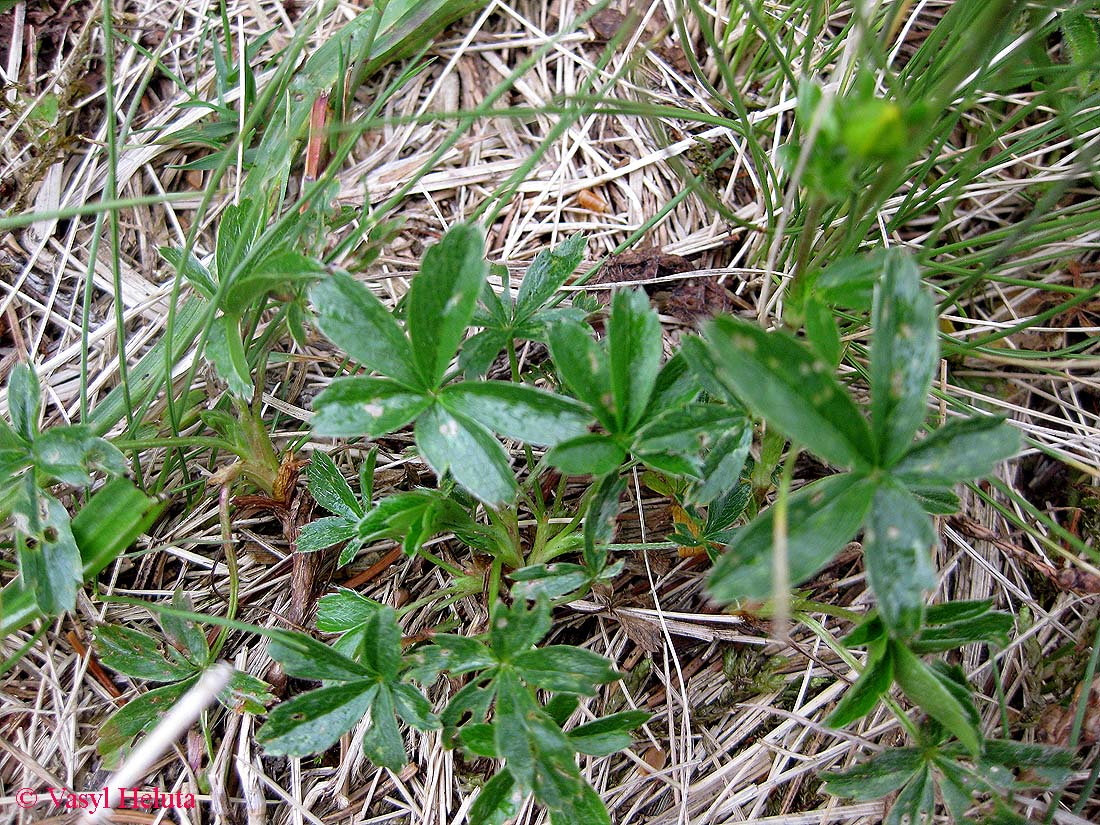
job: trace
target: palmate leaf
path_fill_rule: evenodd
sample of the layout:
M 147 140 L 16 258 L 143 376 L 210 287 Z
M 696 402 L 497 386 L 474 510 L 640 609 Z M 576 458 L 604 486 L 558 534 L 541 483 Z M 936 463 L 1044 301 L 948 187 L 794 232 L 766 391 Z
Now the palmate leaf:
M 213 300 L 218 289 L 209 270 L 191 251 L 188 255 L 188 259 L 184 261 L 182 248 L 176 247 L 160 247 L 158 251 L 162 257 L 187 279 L 194 289 L 208 300 Z
M 374 675 L 383 681 L 389 683 L 396 681 L 401 664 L 401 629 L 397 622 L 396 613 L 391 607 L 383 606 L 377 610 L 367 613 L 362 626 L 362 644 L 359 657 L 365 667 Z
M 311 423 L 316 433 L 327 436 L 348 437 L 358 436 L 379 437 L 406 425 L 428 408 L 431 402 L 429 397 L 388 378 L 355 376 L 335 379 L 313 402 L 314 416 Z
M 317 278 L 324 271 L 320 264 L 311 258 L 289 249 L 279 249 L 265 256 L 240 274 L 226 291 L 222 305 L 226 312 L 232 314 L 244 313 L 258 298 L 268 292 Z
M 512 572 L 511 579 L 515 582 L 512 593 L 518 598 L 536 599 L 541 596 L 554 600 L 575 592 L 589 584 L 593 578 L 593 573 L 587 566 L 570 563 L 555 563 L 531 565 Z
M 717 379 L 758 414 L 776 426 L 783 434 L 839 467 L 869 466 L 875 464 L 876 454 L 870 429 L 853 400 L 835 378 L 829 365 L 786 332 L 780 331 L 768 333 L 750 323 L 729 317 L 717 317 L 705 325 L 705 338 Z
M 507 290 L 503 298 L 486 282 L 481 293 L 481 307 L 475 313 L 472 323 L 485 328 L 464 342 L 458 359 L 467 378 L 484 375 L 500 352 L 514 339 L 546 341 L 547 328 L 563 320 L 583 321 L 586 313 L 578 308 L 567 307 L 547 308 L 546 304 L 576 268 L 582 258 L 585 244 L 584 238 L 578 234 L 553 249 L 541 252 L 528 268 L 522 281 L 517 299 L 513 301 Z M 508 284 L 508 272 L 505 266 L 493 272 L 500 275 L 503 283 Z
M 872 306 L 874 290 L 891 255 L 896 254 L 891 250 L 879 248 L 866 254 L 844 258 L 827 266 L 814 281 L 814 294 L 826 303 L 857 309 L 865 309 Z
M 548 446 L 587 433 L 589 418 L 582 407 L 569 399 L 525 385 L 499 381 L 480 381 L 454 384 L 444 388 L 440 394 L 441 403 L 447 410 L 481 423 L 497 434 L 534 444 Z
M 705 456 L 701 481 L 688 492 L 688 502 L 698 506 L 704 506 L 724 497 L 737 487 L 752 445 L 752 427 L 748 421 L 742 420 L 725 431 Z M 731 526 L 732 519 L 721 526 Z M 711 517 L 708 510 L 708 522 Z
M 473 314 L 477 298 L 487 275 L 487 264 L 483 256 L 484 242 L 480 229 L 472 225 L 459 224 L 448 231 L 441 240 L 426 252 L 420 272 L 415 277 L 409 290 L 407 328 L 412 344 L 414 362 L 423 381 L 431 388 L 438 387 L 445 371 L 455 354 Z
M 270 687 L 267 683 L 242 671 L 234 670 L 228 685 L 218 695 L 218 701 L 229 710 L 239 713 L 245 712 L 255 714 L 265 713 L 266 706 L 274 700 L 274 696 L 271 692 Z
M 788 501 L 787 550 L 791 584 L 796 584 L 808 579 L 833 558 L 856 533 L 870 509 L 875 491 L 874 481 L 850 474 L 829 477 L 808 485 L 792 495 Z M 772 593 L 772 552 L 775 510 L 773 506 L 736 533 L 734 540 L 716 564 L 709 580 L 708 588 L 714 598 L 726 602 L 741 599 L 767 599 Z
M 641 453 L 666 451 L 684 455 L 696 455 L 704 441 L 710 441 L 716 433 L 725 433 L 744 422 L 744 417 L 735 410 L 723 404 L 688 403 L 654 416 L 636 433 L 634 445 L 635 452 Z
M 914 775 L 898 795 L 884 821 L 884 825 L 917 825 L 926 821 L 931 821 L 935 806 L 934 784 L 930 770 L 926 765 Z
M 905 451 L 926 414 L 927 400 L 938 355 L 936 309 L 931 296 L 923 290 L 915 263 L 905 253 L 895 252 L 887 257 L 883 277 L 875 288 L 872 320 L 873 336 L 871 348 L 871 403 L 872 425 L 882 465 L 889 466 Z
M 425 385 L 414 366 L 411 345 L 403 330 L 388 309 L 368 288 L 342 273 L 337 273 L 311 288 L 310 297 L 318 313 L 317 323 L 323 333 L 352 357 L 369 369 L 376 371 L 412 389 L 420 389 Z
M 643 422 L 647 424 L 655 417 L 680 408 L 697 397 L 702 389 L 698 376 L 679 350 L 662 365 L 656 379 Z
M 487 328 L 466 339 L 460 352 L 459 363 L 463 370 L 464 375 L 468 378 L 484 375 L 490 368 L 495 359 L 507 345 L 509 339 L 507 332 L 494 328 Z
M 419 649 L 408 658 L 413 664 L 410 674 L 415 680 L 427 683 L 433 682 L 440 672 L 445 669 L 454 676 L 491 667 L 497 660 L 483 643 L 475 639 L 449 634 L 438 634 L 433 637 L 433 644 Z
M 864 533 L 863 548 L 868 580 L 877 600 L 880 614 L 884 622 L 898 637 L 909 638 L 920 628 L 924 607 L 924 592 L 935 588 L 936 580 L 931 553 L 935 538 L 930 520 L 920 505 L 910 493 L 891 481 L 886 481 L 876 490 Z
M 1019 436 L 1017 431 L 1004 423 L 1003 419 L 983 416 L 949 422 L 912 447 L 891 471 L 897 479 L 908 486 L 949 485 L 988 475 L 998 463 L 1013 456 L 1019 450 Z
M 806 301 L 804 309 L 806 336 L 820 357 L 833 367 L 838 366 L 842 358 L 843 346 L 832 309 L 814 295 Z
M 556 723 L 537 705 L 528 688 L 523 685 L 513 670 L 504 668 L 496 679 L 497 695 L 495 722 L 495 742 L 498 753 L 505 758 L 507 767 L 522 788 L 534 791 L 537 798 L 553 810 L 563 809 L 584 783 L 576 766 L 574 752 L 567 737 Z
M 967 644 L 979 642 L 1005 647 L 1010 643 L 1009 635 L 1016 619 L 1010 614 L 1001 612 L 989 612 L 980 616 L 959 621 L 924 627 L 917 638 L 909 642 L 911 649 L 917 654 L 940 652 L 957 649 Z M 926 615 L 926 624 L 931 624 Z
M 611 393 L 619 432 L 630 432 L 642 418 L 652 394 L 660 367 L 662 344 L 659 316 L 651 307 L 646 292 L 639 290 L 618 290 L 613 294 L 608 325 L 608 356 L 610 371 Z
M 607 549 L 603 546 L 613 539 L 619 508 L 619 502 L 627 482 L 615 474 L 608 474 L 600 483 L 591 494 L 586 510 L 584 529 L 584 542 L 583 559 L 593 575 L 602 572 L 607 563 Z
M 487 429 L 477 422 L 466 417 L 449 412 L 438 403 L 433 405 L 416 420 L 415 432 L 417 445 L 426 462 L 439 477 L 450 471 L 455 480 L 479 500 L 490 506 L 499 506 L 514 500 L 518 487 L 506 451 Z
M 551 825 L 611 825 L 609 814 L 599 794 L 586 782 L 582 780 L 579 791 L 574 791 L 572 785 L 562 781 L 565 777 L 561 777 L 558 781 L 565 785 L 565 794 L 562 807 L 550 811 Z

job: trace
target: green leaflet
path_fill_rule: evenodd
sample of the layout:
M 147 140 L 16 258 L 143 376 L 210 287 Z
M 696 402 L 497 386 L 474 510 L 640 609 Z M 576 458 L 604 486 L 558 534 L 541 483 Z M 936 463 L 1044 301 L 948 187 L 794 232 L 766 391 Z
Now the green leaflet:
M 481 423 L 497 434 L 538 445 L 551 445 L 587 433 L 589 419 L 583 408 L 575 402 L 557 395 L 525 385 L 499 381 L 480 381 L 455 384 L 444 388 L 440 394 L 441 403 L 447 410 Z
M 716 369 L 716 377 L 758 414 L 779 428 L 783 433 L 839 467 L 867 466 L 875 462 L 875 452 L 870 429 L 852 399 L 835 378 L 829 365 L 784 331 L 767 333 L 756 326 L 734 318 L 718 317 L 704 327 L 705 338 Z
M 895 665 L 895 678 L 906 696 L 954 735 L 972 755 L 977 755 L 981 750 L 980 735 L 962 703 L 934 672 L 904 645 L 894 642 L 890 642 Z
M 612 428 L 614 416 L 611 411 L 614 402 L 610 387 L 611 382 L 606 354 L 591 336 L 587 327 L 575 322 L 562 322 L 551 327 L 549 334 L 549 343 L 554 363 L 566 385 L 578 399 L 590 406 L 602 424 Z
M 854 684 L 850 687 L 826 721 L 832 727 L 842 727 L 869 713 L 892 685 L 894 677 L 893 659 L 885 645 L 880 643 L 869 656 L 867 666 Z
M 810 577 L 835 556 L 855 534 L 870 509 L 875 491 L 874 483 L 869 479 L 851 475 L 839 475 L 820 480 L 791 495 L 788 504 L 788 563 L 792 585 L 799 583 Z M 767 599 L 772 593 L 772 553 L 774 508 L 770 508 L 737 533 L 733 541 L 717 563 L 707 585 L 713 597 L 726 602 L 738 599 Z
M 658 315 L 650 306 L 648 296 L 641 290 L 618 290 L 613 294 L 608 327 L 608 355 L 611 393 L 614 411 L 620 432 L 628 432 L 640 422 L 652 394 L 660 367 L 662 347 Z
M 410 390 L 392 379 L 363 376 L 336 378 L 313 402 L 315 415 L 311 422 L 316 432 L 323 435 L 349 437 L 361 435 L 378 437 L 405 426 L 428 408 L 431 403 L 429 397 L 419 392 Z
M 254 391 L 250 368 L 239 328 L 239 317 L 230 315 L 220 315 L 212 323 L 206 345 L 206 355 L 214 365 L 219 376 L 226 382 L 231 393 L 241 399 L 250 399 Z
M 152 728 L 196 681 L 197 676 L 188 680 L 163 686 L 149 691 L 131 700 L 103 723 L 98 732 L 96 743 L 96 751 L 105 758 L 105 763 L 112 766 L 117 765 L 119 758 L 118 752 L 132 741 L 137 735 Z
M 358 681 L 314 690 L 281 703 L 271 712 L 267 721 L 256 733 L 256 737 L 268 753 L 275 755 L 304 756 L 326 750 L 366 715 L 379 691 L 379 683 L 372 681 Z
M 905 452 L 926 414 L 928 396 L 938 357 L 936 310 L 932 297 L 922 288 L 919 273 L 911 258 L 901 253 L 894 253 L 886 258 L 884 275 L 875 290 L 872 320 L 873 336 L 871 351 L 871 409 L 872 425 L 882 464 L 889 466 Z
M 1019 450 L 1019 434 L 999 418 L 980 416 L 972 418 L 952 421 L 932 433 L 903 456 L 892 471 L 897 479 L 907 485 L 925 486 L 932 485 L 949 485 L 989 474 L 998 463 L 1014 455 Z
M 501 825 L 506 819 L 515 814 L 518 806 L 518 795 L 514 779 L 506 767 L 495 775 L 484 785 L 469 812 L 469 825 Z
M 331 458 L 321 451 L 315 451 L 312 455 L 310 463 L 307 471 L 310 491 L 317 503 L 333 514 L 350 518 L 357 518 L 363 516 L 363 507 Z
M 925 591 L 935 588 L 936 579 L 931 552 L 936 538 L 929 519 L 920 504 L 909 492 L 892 482 L 886 482 L 876 490 L 864 533 L 863 550 L 868 579 L 877 599 L 880 616 L 899 638 L 908 638 L 917 632 L 922 623 Z
M 828 773 L 824 775 L 829 793 L 858 800 L 875 799 L 895 791 L 907 782 L 922 766 L 922 758 L 919 750 L 915 748 L 889 749 L 841 773 Z
M 576 234 L 552 250 L 544 250 L 537 255 L 525 274 L 515 302 L 513 320 L 518 323 L 526 321 L 547 302 L 577 268 L 582 260 L 587 241 L 583 235 Z
M 288 675 L 313 680 L 354 681 L 373 675 L 371 669 L 342 655 L 326 644 L 302 633 L 282 630 L 272 632 L 268 645 L 268 654 L 281 663 Z
M 473 314 L 475 305 L 487 273 L 487 265 L 483 256 L 484 243 L 480 229 L 471 225 L 461 224 L 454 227 L 426 252 L 420 272 L 414 278 L 408 294 L 408 314 L 407 327 L 412 346 L 413 359 L 424 385 L 433 388 L 438 387 L 448 366 L 453 359 Z
M 565 645 L 551 645 L 520 653 L 514 657 L 513 663 L 519 673 L 529 685 L 552 691 L 561 691 L 581 695 L 595 695 L 597 685 L 613 681 L 621 677 L 604 657 L 584 649 Z
M 337 273 L 311 288 L 310 297 L 318 313 L 318 325 L 323 333 L 358 362 L 412 389 L 422 389 L 424 384 L 414 367 L 410 342 L 390 312 L 368 288 L 342 273 Z
M 610 437 L 599 433 L 591 433 L 559 443 L 546 454 L 546 461 L 568 475 L 588 475 L 601 476 L 617 469 L 626 458 L 627 452 Z
M 204 658 L 195 663 L 184 660 L 174 649 L 163 647 L 160 642 L 149 635 L 127 627 L 107 625 L 96 628 L 95 635 L 100 660 L 108 667 L 136 678 L 160 682 L 173 682 L 188 678 L 195 673 L 197 665 L 205 662 Z
M 415 429 L 417 445 L 426 462 L 439 477 L 450 471 L 455 480 L 488 506 L 498 506 L 513 500 L 518 490 L 507 453 L 487 429 L 477 422 L 463 416 L 450 413 L 439 404 L 434 404 L 417 420 Z

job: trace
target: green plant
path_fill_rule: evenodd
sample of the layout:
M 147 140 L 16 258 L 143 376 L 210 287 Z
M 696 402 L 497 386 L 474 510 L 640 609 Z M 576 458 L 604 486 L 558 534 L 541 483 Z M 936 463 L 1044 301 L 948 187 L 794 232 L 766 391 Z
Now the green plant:
M 621 713 L 565 734 L 562 729 L 579 696 L 620 677 L 603 657 L 563 645 L 531 649 L 549 631 L 550 599 L 567 597 L 620 573 L 622 564 L 610 564 L 607 550 L 625 483 L 618 472 L 628 456 L 673 478 L 690 478 L 700 507 L 722 496 L 719 487 L 702 491 L 704 469 L 736 486 L 742 466 L 708 449 L 708 432 L 745 419 L 741 409 L 718 400 L 698 401 L 702 389 L 681 357 L 661 363 L 661 327 L 643 292 L 621 292 L 613 295 L 606 343 L 593 342 L 580 309 L 547 306 L 581 259 L 582 243 L 576 238 L 538 257 L 526 273 L 514 301 L 487 288 L 480 232 L 460 224 L 429 250 L 408 294 L 403 326 L 368 289 L 342 274 L 332 275 L 311 290 L 320 328 L 361 365 L 380 374 L 339 377 L 315 400 L 314 428 L 322 435 L 381 437 L 413 422 L 418 451 L 441 479 L 437 490 L 417 489 L 373 500 L 374 449 L 360 468 L 360 492 L 357 496 L 328 456 L 315 452 L 309 471 L 310 490 L 330 515 L 304 527 L 298 548 L 313 550 L 346 541 L 340 562 L 349 562 L 364 544 L 382 538 L 398 539 L 408 553 L 421 553 L 456 576 L 450 587 L 421 601 L 480 593 L 484 582 L 424 552 L 421 545 L 431 535 L 445 531 L 493 559 L 488 594 L 492 619 L 487 641 L 437 634 L 431 644 L 402 659 L 396 613 L 347 592 L 323 598 L 319 629 L 342 633 L 331 670 L 317 671 L 320 643 L 288 637 L 271 648 L 290 674 L 321 676 L 327 686 L 278 707 L 261 733 L 270 751 L 300 753 L 324 749 L 372 708 L 366 748 L 376 762 L 396 769 L 404 760 L 393 712 L 423 730 L 443 724 L 445 739 L 475 755 L 505 758 L 505 768 L 487 784 L 470 814 L 477 821 L 499 821 L 517 793 L 531 793 L 548 807 L 555 822 L 608 821 L 602 805 L 575 768 L 575 752 L 607 754 L 630 743 L 628 733 L 646 714 Z M 555 368 L 578 400 L 522 383 L 515 352 L 516 338 L 548 339 Z M 431 683 L 444 670 L 455 676 L 479 672 L 435 720 L 404 679 Z M 551 464 L 568 473 L 597 477 L 581 508 L 571 510 L 556 496 L 549 502 L 540 482 Z M 527 448 L 527 474 L 515 469 L 493 432 L 550 449 L 540 462 Z M 508 351 L 513 381 L 473 380 L 502 349 Z M 530 545 L 520 527 L 520 507 L 529 508 L 536 522 Z M 511 570 L 512 605 L 500 602 L 501 569 Z M 743 464 L 748 451 L 748 430 L 741 426 L 735 450 Z M 559 693 L 545 709 L 535 701 L 536 688 Z M 488 325 L 470 339 L 452 363 L 471 323 Z M 321 717 L 333 720 L 321 736 L 307 733 Z M 580 553 L 580 562 L 550 562 L 565 553 Z
M 284 702 L 273 710 L 257 736 L 271 754 L 305 755 L 325 750 L 370 714 L 363 741 L 364 753 L 376 764 L 398 771 L 406 762 L 405 747 L 394 715 L 420 730 L 443 729 L 446 743 L 475 757 L 504 758 L 507 765 L 486 784 L 469 813 L 471 825 L 500 821 L 515 812 L 516 795 L 531 793 L 549 808 L 555 824 L 611 822 L 598 795 L 580 776 L 575 754 L 606 755 L 630 745 L 629 731 L 647 721 L 649 714 L 638 711 L 621 712 L 566 731 L 562 730 L 581 696 L 593 696 L 597 687 L 621 678 L 607 659 L 589 651 L 562 645 L 534 647 L 551 628 L 550 605 L 543 597 L 531 609 L 522 601 L 494 605 L 488 633 L 481 638 L 436 633 L 430 643 L 404 653 L 395 611 L 347 590 L 322 598 L 317 629 L 342 634 L 332 648 L 303 634 L 277 632 L 268 649 L 291 676 L 324 680 L 324 686 Z M 431 686 L 442 673 L 469 679 L 438 716 L 412 681 Z M 535 690 L 551 691 L 553 698 L 543 706 Z
M 57 484 L 84 489 L 92 484 L 92 474 L 102 472 L 110 476 L 122 476 L 127 468 L 123 454 L 111 443 L 95 435 L 87 425 L 60 425 L 41 431 L 38 424 L 41 411 L 40 386 L 34 369 L 20 362 L 13 367 L 8 384 L 7 400 L 11 424 L 0 417 L 0 474 L 10 480 L 0 496 L 0 518 L 12 516 L 19 577 L 0 591 L 4 619 L 1 625 L 4 635 L 40 616 L 55 616 L 74 608 L 79 587 L 113 561 L 122 551 L 147 529 L 161 509 L 157 501 L 144 495 L 125 478 L 115 478 L 89 499 L 74 520 L 54 492 Z
M 320 435 L 380 437 L 415 420 L 416 447 L 440 478 L 449 471 L 456 481 L 478 499 L 493 507 L 513 501 L 518 491 L 507 454 L 492 432 L 538 445 L 550 445 L 585 432 L 587 423 L 583 408 L 567 398 L 521 384 L 497 381 L 449 382 L 448 368 L 469 325 L 485 280 L 481 233 L 472 226 L 458 225 L 426 253 L 422 270 L 410 288 L 404 330 L 372 292 L 345 275 L 336 274 L 311 290 L 320 328 L 355 360 L 382 375 L 338 378 L 315 400 L 314 428 Z
M 127 626 L 104 624 L 95 629 L 95 639 L 100 660 L 103 664 L 131 678 L 164 684 L 131 699 L 105 721 L 99 731 L 96 749 L 110 768 L 118 765 L 136 737 L 152 728 L 184 693 L 196 683 L 204 670 L 217 661 L 219 646 L 211 647 L 204 632 L 197 624 L 172 613 L 158 613 L 158 621 L 167 645 L 149 634 Z M 260 713 L 273 698 L 265 682 L 236 669 L 229 684 L 218 696 L 218 701 L 230 711 Z M 192 609 L 189 599 L 177 590 L 170 605 L 177 611 L 190 613 Z
M 906 256 L 896 253 L 887 257 L 881 279 L 875 286 L 869 371 L 871 394 L 869 423 L 822 357 L 784 331 L 769 333 L 739 320 L 721 317 L 708 323 L 703 339 L 693 339 L 686 347 L 696 369 L 712 377 L 799 446 L 848 471 L 819 480 L 789 496 L 781 489 L 779 502 L 737 532 L 709 579 L 710 592 L 721 601 L 768 598 L 774 591 L 776 535 L 784 536 L 783 563 L 792 584 L 802 582 L 826 564 L 862 527 L 864 564 L 896 669 L 871 670 L 878 698 L 894 677 L 911 698 L 977 755 L 981 749 L 979 732 L 954 695 L 916 655 L 914 645 L 926 623 L 925 593 L 936 585 L 930 550 L 935 540 L 929 513 L 953 512 L 956 503 L 950 485 L 985 474 L 1017 450 L 1018 436 L 998 418 L 980 416 L 948 423 L 915 443 L 911 440 L 926 416 L 926 402 L 938 353 L 935 310 L 931 298 L 923 291 L 916 267 Z
M 661 365 L 662 341 L 659 319 L 643 291 L 614 292 L 604 341 L 594 341 L 587 327 L 567 319 L 551 327 L 549 335 L 551 355 L 565 385 L 585 406 L 604 431 L 587 433 L 562 442 L 549 452 L 545 460 L 567 473 L 601 475 L 616 472 L 629 455 L 646 467 L 678 475 L 698 477 L 702 469 L 701 450 L 713 434 L 727 431 L 743 418 L 739 409 L 726 404 L 695 401 L 701 388 L 682 358 L 674 356 Z
M 860 624 L 845 641 L 848 646 L 869 646 L 868 665 L 829 718 L 830 724 L 841 727 L 869 711 L 896 680 L 906 695 L 932 717 L 919 728 L 916 747 L 892 749 L 872 757 L 845 772 L 825 774 L 828 791 L 839 796 L 871 799 L 899 792 L 885 820 L 889 823 L 920 822 L 934 814 L 937 787 L 957 823 L 974 822 L 966 816 L 977 794 L 991 796 L 994 811 L 980 821 L 1002 823 L 1024 823 L 1030 821 L 1014 812 L 1003 797 L 1013 791 L 1058 786 L 1067 781 L 1074 756 L 1067 750 L 1000 739 L 983 739 L 977 748 L 960 730 L 977 728 L 978 717 L 966 679 L 959 668 L 940 661 L 929 667 L 919 660 L 918 654 L 942 652 L 975 642 L 1006 644 L 1014 620 L 1007 614 L 991 612 L 991 602 L 956 602 L 928 608 L 923 631 L 906 646 L 890 638 L 879 616 Z

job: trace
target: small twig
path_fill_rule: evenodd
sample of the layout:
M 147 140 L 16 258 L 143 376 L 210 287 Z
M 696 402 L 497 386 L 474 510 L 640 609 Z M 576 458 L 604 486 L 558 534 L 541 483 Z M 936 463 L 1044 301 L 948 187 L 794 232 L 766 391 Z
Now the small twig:
M 349 589 L 354 589 L 373 580 L 395 562 L 402 554 L 402 548 L 399 544 L 391 550 L 378 561 L 366 570 L 358 574 L 345 582 L 343 586 Z
M 85 647 L 80 638 L 75 631 L 70 631 L 65 635 L 76 653 L 82 658 L 87 657 L 87 669 L 93 676 L 111 695 L 116 700 L 122 699 L 122 693 L 104 670 L 93 653 Z M 116 701 L 116 705 L 122 706 L 122 702 Z

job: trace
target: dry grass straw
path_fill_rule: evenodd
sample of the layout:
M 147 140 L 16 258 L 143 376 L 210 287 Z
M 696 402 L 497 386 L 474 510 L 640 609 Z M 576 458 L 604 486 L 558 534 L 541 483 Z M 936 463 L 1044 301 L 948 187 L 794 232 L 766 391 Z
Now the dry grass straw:
M 848 804 L 820 794 L 816 774 L 903 741 L 898 723 L 884 709 L 843 733 L 820 722 L 855 674 L 826 643 L 846 631 L 848 623 L 819 614 L 825 637 L 797 624 L 789 646 L 769 642 L 767 624 L 750 616 L 719 616 L 702 596 L 700 568 L 662 549 L 632 552 L 623 589 L 561 609 L 553 640 L 584 645 L 612 659 L 631 676 L 576 711 L 576 721 L 629 706 L 655 713 L 630 753 L 584 761 L 583 768 L 619 823 L 875 823 L 883 818 L 881 803 Z M 480 120 L 415 186 L 397 210 L 406 228 L 364 277 L 393 300 L 401 296 L 426 244 L 475 209 L 534 152 L 541 157 L 488 229 L 488 257 L 518 270 L 542 248 L 584 231 L 592 260 L 611 252 L 683 190 L 675 164 L 688 164 L 699 139 L 740 141 L 731 130 L 666 119 L 661 128 L 638 116 L 590 113 L 576 119 L 557 142 L 543 146 L 557 119 L 551 104 L 591 77 L 602 49 L 590 29 L 568 30 L 583 2 L 515 0 L 464 21 L 433 47 L 434 63 L 387 106 L 388 124 L 366 132 L 339 175 L 341 204 L 380 203 L 408 179 L 451 132 L 451 119 L 411 122 L 409 116 L 473 108 L 525 57 L 554 37 L 555 44 L 503 99 L 501 108 L 530 108 L 544 113 Z M 943 523 L 938 599 L 988 598 L 1031 619 L 995 663 L 1020 721 L 1032 726 L 1058 696 L 1043 693 L 1042 667 L 1054 651 L 1080 648 L 1097 619 L 1096 602 L 1041 574 L 1072 565 L 1081 573 L 1097 572 L 1002 490 L 1016 491 L 1063 527 L 1074 517 L 1064 489 L 1075 472 L 1100 466 L 1098 315 L 1058 320 L 1008 338 L 1000 351 L 956 363 L 939 389 L 953 406 L 1001 410 L 1033 441 L 985 498 L 968 496 L 964 520 Z M 47 421 L 72 421 L 79 415 L 81 312 L 89 312 L 90 404 L 118 382 L 114 301 L 121 302 L 130 362 L 162 335 L 172 274 L 156 254 L 158 245 L 181 244 L 194 219 L 204 175 L 173 168 L 200 152 L 158 141 L 203 115 L 131 42 L 120 45 L 115 97 L 140 112 L 120 151 L 119 197 L 186 196 L 121 211 L 121 294 L 114 294 L 109 244 L 91 261 L 94 216 L 42 221 L 3 239 L 0 309 L 4 334 L 0 374 L 29 353 L 48 388 Z M 267 760 L 251 739 L 257 723 L 230 714 L 211 728 L 214 756 L 210 790 L 201 792 L 182 750 L 163 760 L 147 782 L 195 792 L 203 807 L 189 822 L 310 823 L 461 823 L 488 765 L 461 761 L 432 734 L 407 734 L 411 765 L 401 776 L 375 769 L 362 758 L 357 736 L 345 737 L 336 759 Z M 103 40 L 95 8 L 77 2 L 58 12 L 69 24 L 37 58 L 26 40 L 6 57 L 9 109 L 3 117 L 0 162 L 6 209 L 57 210 L 94 201 L 106 181 L 103 87 L 96 73 Z M 149 626 L 147 612 L 81 597 L 76 614 L 52 626 L 0 684 L 0 820 L 18 821 L 9 793 L 23 785 L 92 789 L 103 777 L 95 750 L 97 727 L 118 704 L 65 636 L 74 627 L 83 638 L 100 621 Z M 746 313 L 759 313 L 767 219 L 746 147 L 737 147 L 723 197 L 745 226 L 719 221 L 697 197 L 685 198 L 646 233 L 646 242 L 668 253 L 690 255 L 697 269 L 676 278 L 721 278 Z M 215 495 L 169 514 L 138 552 L 108 571 L 100 591 L 163 602 L 179 587 L 191 595 L 198 611 L 224 612 L 227 572 L 221 553 Z M 1047 273 L 1030 287 L 991 282 L 967 299 L 967 316 L 948 315 L 959 340 L 1014 326 L 1048 300 L 1050 286 L 1073 284 L 1074 272 L 1048 263 L 1064 257 L 1093 262 L 1100 229 L 1094 226 L 1042 252 L 1043 264 L 1020 257 L 1006 275 Z M 204 30 L 214 5 L 138 1 L 120 19 L 120 31 L 154 52 L 200 99 L 213 95 L 214 71 Z M 1074 172 L 1074 153 L 1044 148 L 992 169 L 966 191 L 949 228 L 960 237 L 1021 219 L 1020 181 L 1057 181 Z M 270 517 L 236 521 L 243 620 L 273 627 L 288 609 L 288 551 Z M 717 113 L 706 91 L 674 62 L 676 36 L 666 52 L 639 46 L 640 31 L 600 73 L 617 97 Z M 290 443 L 340 357 L 320 341 L 267 374 L 267 411 L 284 415 L 276 443 Z M 444 585 L 442 572 L 404 558 L 363 588 L 366 595 L 390 604 Z M 227 10 L 251 38 L 276 27 L 264 55 L 289 42 L 297 24 L 290 3 L 241 0 Z M 857 554 L 845 554 L 811 590 L 817 600 L 861 611 L 869 605 Z M 973 648 L 961 660 L 979 692 L 988 731 L 999 727 L 991 658 Z M 270 666 L 261 641 L 233 633 L 226 648 L 238 666 L 262 678 Z M 783 658 L 772 690 L 730 683 L 722 659 L 758 671 L 772 654 Z M 409 440 L 394 436 L 383 444 L 379 473 L 392 484 L 416 469 L 403 451 Z M 1067 337 L 1091 339 L 1075 362 L 1057 355 L 1036 362 L 1014 355 L 1015 348 L 1060 348 Z M 49 93 L 62 97 L 61 122 L 53 131 L 33 125 L 28 106 Z M 661 501 L 631 503 L 640 540 L 658 535 Z M 755 116 L 776 121 L 774 145 L 782 144 L 793 102 L 788 90 Z M 451 618 L 474 630 L 487 621 L 483 603 L 469 598 L 453 606 Z M 235 189 L 230 178 L 198 238 L 197 255 L 211 254 L 213 222 Z M 322 38 L 359 10 L 348 2 L 334 7 L 313 39 Z M 409 636 L 435 626 L 441 617 L 427 608 L 407 618 Z M 645 19 L 675 18 L 675 3 L 636 3 Z M 459 564 L 470 561 L 455 541 L 438 540 L 432 550 Z M 390 548 L 380 545 L 337 579 L 353 576 Z M 920 246 L 924 231 L 919 223 L 890 242 Z M 355 94 L 364 102 L 392 76 L 392 67 Z M 931 4 L 915 4 L 900 31 L 906 36 Z M 338 454 L 350 477 L 361 456 L 349 448 Z M 528 803 L 517 822 L 543 822 L 546 817 Z M 203 367 L 198 386 L 214 396 L 216 378 Z M 119 678 L 124 697 L 144 688 Z M 1078 182 L 1079 197 L 1095 197 L 1090 183 Z M 1041 112 L 1025 128 L 1038 128 L 1052 114 Z M 25 6 L 5 13 L 27 24 Z M 40 38 L 49 21 L 24 33 Z M 82 305 L 89 276 L 92 302 Z

